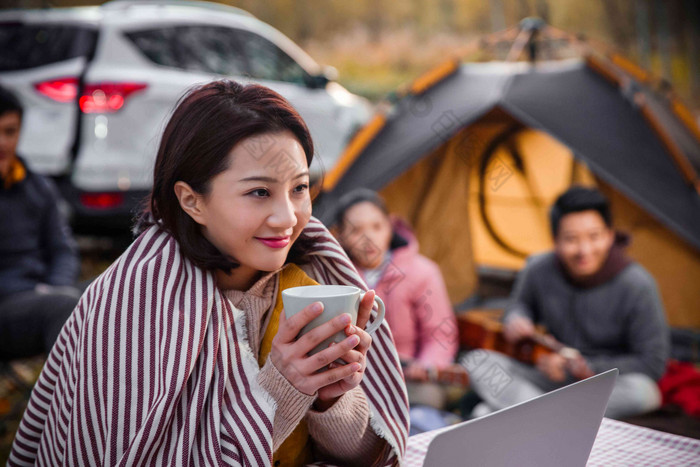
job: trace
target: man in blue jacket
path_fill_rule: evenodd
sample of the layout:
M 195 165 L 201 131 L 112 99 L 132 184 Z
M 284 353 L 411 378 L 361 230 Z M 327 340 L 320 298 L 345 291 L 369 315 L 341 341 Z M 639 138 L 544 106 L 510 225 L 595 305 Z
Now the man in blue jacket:
M 74 286 L 79 269 L 79 262 L 70 232 L 58 209 L 58 192 L 50 180 L 32 172 L 16 152 L 21 129 L 23 110 L 18 98 L 0 87 L 0 361 L 48 353 L 67 318 L 75 307 L 80 295 Z
M 580 379 L 614 368 L 620 372 L 606 411 L 608 417 L 621 418 L 647 412 L 660 406 L 661 396 L 656 381 L 663 375 L 670 350 L 670 338 L 662 304 L 655 281 L 643 267 L 626 256 L 624 250 L 628 240 L 626 236 L 613 230 L 608 201 L 598 190 L 575 186 L 559 197 L 551 209 L 550 218 L 555 247 L 553 251 L 532 256 L 519 274 L 503 319 L 506 340 L 515 342 L 533 335 L 536 324 L 541 324 L 566 349 L 540 358 L 533 367 L 494 352 L 480 351 L 468 355 L 467 364 L 475 391 L 485 401 L 473 410 L 476 416 L 524 401 Z

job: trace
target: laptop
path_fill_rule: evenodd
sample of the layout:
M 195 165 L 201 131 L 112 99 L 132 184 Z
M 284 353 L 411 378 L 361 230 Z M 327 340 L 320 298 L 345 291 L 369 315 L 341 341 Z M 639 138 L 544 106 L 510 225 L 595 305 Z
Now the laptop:
M 529 466 L 546 467 L 585 466 L 588 459 L 618 374 L 617 368 L 608 371 L 479 418 L 461 423 L 445 429 L 433 438 L 428 447 L 424 462 L 424 467 L 476 466 L 481 467 Z

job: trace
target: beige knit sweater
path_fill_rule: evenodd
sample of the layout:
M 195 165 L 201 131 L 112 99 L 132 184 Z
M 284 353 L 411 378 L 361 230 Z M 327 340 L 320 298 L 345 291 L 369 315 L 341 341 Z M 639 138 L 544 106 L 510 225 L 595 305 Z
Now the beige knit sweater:
M 328 460 L 340 462 L 344 465 L 366 465 L 368 459 L 376 459 L 387 443 L 373 432 L 369 425 L 370 411 L 364 392 L 360 386 L 346 393 L 328 409 L 320 413 L 311 407 L 318 394 L 308 395 L 297 390 L 277 369 L 268 357 L 258 376 L 259 384 L 278 402 L 273 427 L 273 451 L 277 450 L 302 419 L 306 418 L 310 436 L 314 442 L 317 460 Z M 255 354 L 259 353 L 262 338 L 275 305 L 279 283 L 280 269 L 263 275 L 248 291 L 224 290 L 224 295 L 238 308 L 246 311 L 246 327 L 250 346 Z

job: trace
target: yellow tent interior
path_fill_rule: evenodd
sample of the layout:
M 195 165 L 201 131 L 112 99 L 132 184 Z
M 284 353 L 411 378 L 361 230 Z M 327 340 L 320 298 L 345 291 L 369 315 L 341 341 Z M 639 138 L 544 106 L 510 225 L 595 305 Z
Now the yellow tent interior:
M 413 225 L 423 253 L 437 262 L 442 270 L 453 304 L 458 304 L 478 290 L 478 270 L 483 269 L 516 271 L 523 267 L 527 255 L 553 248 L 548 219 L 548 209 L 558 195 L 572 184 L 598 186 L 611 200 L 614 228 L 631 234 L 630 256 L 649 270 L 659 284 L 669 324 L 678 327 L 700 328 L 700 253 L 617 190 L 590 172 L 585 165 L 575 159 L 570 149 L 544 132 L 523 126 L 507 113 L 497 108 L 465 128 L 391 182 L 381 192 L 390 210 L 405 218 Z

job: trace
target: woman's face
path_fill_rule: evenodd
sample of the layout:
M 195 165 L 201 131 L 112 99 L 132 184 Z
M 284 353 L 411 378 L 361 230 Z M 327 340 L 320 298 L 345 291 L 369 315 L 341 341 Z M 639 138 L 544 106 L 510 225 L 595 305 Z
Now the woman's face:
M 203 235 L 221 252 L 234 258 L 240 265 L 230 275 L 218 274 L 219 286 L 244 290 L 253 284 L 261 271 L 270 271 L 280 268 L 285 262 L 290 248 L 308 222 L 311 214 L 311 200 L 309 192 L 309 171 L 303 148 L 290 131 L 254 136 L 238 143 L 229 154 L 229 167 L 210 180 L 210 191 L 205 195 L 194 193 L 188 197 L 186 192 L 178 194 L 181 205 L 202 227 Z M 262 138 L 268 150 L 263 154 L 251 150 Z
M 346 211 L 342 228 L 339 233 L 339 241 L 356 264 L 362 268 L 369 269 L 378 267 L 382 262 L 386 253 L 389 249 L 392 236 L 392 229 L 390 220 L 385 213 L 371 202 L 361 202 L 354 205 Z

